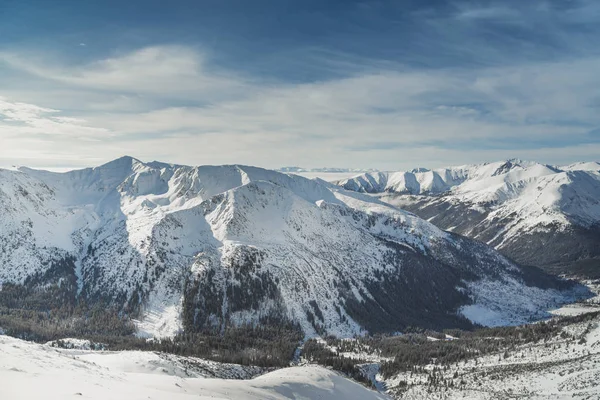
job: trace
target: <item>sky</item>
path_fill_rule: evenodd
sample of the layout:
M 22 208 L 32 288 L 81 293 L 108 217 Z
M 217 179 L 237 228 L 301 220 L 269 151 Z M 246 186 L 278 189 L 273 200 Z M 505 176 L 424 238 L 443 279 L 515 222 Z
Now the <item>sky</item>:
M 0 0 L 0 165 L 60 169 L 95 166 L 124 155 L 189 165 L 218 164 L 246 164 L 272 168 L 285 166 L 369 168 L 394 170 L 466 164 L 518 158 L 558 165 L 600 159 L 600 2 L 596 0 L 467 1 L 235 0 L 89 0 Z

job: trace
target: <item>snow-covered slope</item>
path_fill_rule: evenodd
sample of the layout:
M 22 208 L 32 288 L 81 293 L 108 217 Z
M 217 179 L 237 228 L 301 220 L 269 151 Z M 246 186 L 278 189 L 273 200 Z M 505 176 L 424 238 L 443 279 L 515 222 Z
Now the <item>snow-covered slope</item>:
M 337 183 L 347 189 L 375 194 L 382 200 L 413 212 L 442 228 L 484 241 L 517 261 L 533 265 L 563 265 L 594 262 L 600 255 L 600 163 L 578 163 L 563 167 L 552 166 L 518 160 L 509 160 L 500 162 L 477 165 L 470 165 L 430 171 L 365 174 Z
M 0 399 L 63 399 L 72 398 L 128 400 L 145 399 L 262 399 L 315 399 L 319 398 L 352 400 L 385 399 L 389 397 L 376 393 L 323 367 L 294 367 L 278 370 L 249 380 L 229 379 L 214 379 L 215 374 L 218 378 L 239 376 L 240 370 L 248 367 L 208 362 L 201 360 L 143 352 L 97 352 L 56 349 L 48 346 L 34 344 L 0 335 Z
M 308 336 L 318 332 L 345 336 L 367 331 L 397 331 L 408 326 L 443 327 L 468 325 L 464 316 L 476 322 L 490 324 L 520 323 L 547 315 L 545 309 L 579 295 L 578 288 L 567 287 L 536 272 L 524 271 L 485 245 L 442 231 L 428 222 L 370 196 L 346 190 L 323 181 L 246 166 L 212 166 L 190 167 L 155 162 L 146 164 L 127 156 L 99 167 L 64 173 L 55 173 L 25 169 L 0 172 L 1 226 L 0 280 L 45 288 L 52 282 L 64 289 L 66 282 L 74 282 L 74 291 L 89 302 L 115 306 L 129 313 L 138 314 L 141 334 L 169 336 L 184 328 L 222 328 L 228 324 L 254 323 L 264 319 L 297 321 Z

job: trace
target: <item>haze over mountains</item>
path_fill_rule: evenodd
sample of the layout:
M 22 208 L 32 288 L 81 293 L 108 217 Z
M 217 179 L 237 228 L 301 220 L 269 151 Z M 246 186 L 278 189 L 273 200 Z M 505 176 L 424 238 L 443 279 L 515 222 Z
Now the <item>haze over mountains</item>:
M 170 336 L 180 331 L 264 321 L 294 322 L 309 336 L 317 333 L 347 336 L 363 332 L 395 332 L 414 325 L 427 328 L 468 327 L 473 323 L 490 325 L 517 324 L 544 317 L 549 308 L 588 294 L 582 287 L 552 278 L 537 270 L 518 266 L 486 245 L 440 229 L 425 220 L 368 195 L 346 190 L 326 182 L 252 167 L 235 165 L 190 167 L 157 162 L 144 163 L 128 156 L 95 168 L 59 173 L 22 168 L 18 171 L 0 170 L 0 281 L 44 290 L 56 286 L 67 296 L 82 298 L 89 302 L 113 306 L 137 317 L 141 335 Z M 455 180 L 464 179 L 471 170 L 465 169 Z
M 284 167 L 277 169 L 278 172 L 293 173 L 311 172 L 338 173 L 363 172 L 377 172 L 377 170 L 373 169 L 344 168 L 329 167 L 315 168 L 306 168 L 294 166 L 289 167 Z
M 519 263 L 541 266 L 555 273 L 574 273 L 596 276 L 600 273 L 600 177 L 600 164 L 596 162 L 577 163 L 565 166 L 554 166 L 514 159 L 500 162 L 407 172 L 368 173 L 338 182 L 343 188 L 373 194 L 381 200 L 413 212 L 441 228 L 483 241 Z

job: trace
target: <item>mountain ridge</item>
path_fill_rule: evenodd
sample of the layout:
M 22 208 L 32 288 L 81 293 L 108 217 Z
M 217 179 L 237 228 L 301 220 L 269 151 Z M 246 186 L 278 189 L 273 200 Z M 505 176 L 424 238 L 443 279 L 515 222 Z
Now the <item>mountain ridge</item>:
M 0 205 L 5 216 L 0 236 L 0 281 L 39 287 L 74 281 L 63 289 L 72 297 L 117 308 L 137 317 L 140 335 L 170 336 L 182 330 L 222 328 L 231 324 L 256 323 L 266 318 L 295 321 L 308 336 L 318 333 L 351 336 L 360 332 L 397 331 L 410 326 L 469 327 L 473 322 L 492 325 L 519 323 L 546 316 L 548 308 L 587 294 L 581 288 L 525 270 L 483 245 L 444 231 L 412 214 L 367 195 L 348 191 L 330 183 L 248 166 L 235 165 L 190 167 L 156 162 L 144 163 L 131 157 L 124 157 L 98 167 L 59 173 L 22 168 L 19 172 L 0 170 Z
M 395 172 L 376 175 L 367 174 L 335 182 L 344 188 L 370 194 L 389 203 L 411 211 L 441 227 L 485 242 L 519 262 L 547 267 L 556 272 L 560 272 L 560 265 L 583 263 L 600 258 L 597 241 L 600 236 L 600 164 L 596 162 L 577 163 L 566 166 L 555 166 L 513 159 L 499 162 L 452 167 L 416 174 L 404 172 Z M 555 243 L 557 251 L 553 251 L 553 246 L 547 243 Z

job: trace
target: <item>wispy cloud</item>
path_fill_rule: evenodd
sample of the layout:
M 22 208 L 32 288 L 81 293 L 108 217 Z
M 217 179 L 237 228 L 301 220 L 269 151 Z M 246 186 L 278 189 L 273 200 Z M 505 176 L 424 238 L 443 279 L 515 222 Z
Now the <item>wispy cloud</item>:
M 203 55 L 191 48 L 180 46 L 155 46 L 144 48 L 128 53 L 102 59 L 82 65 L 62 65 L 9 52 L 0 53 L 0 60 L 14 69 L 26 72 L 37 77 L 79 87 L 122 93 L 147 94 L 160 95 L 164 97 L 179 97 L 199 99 L 208 93 L 213 97 L 220 92 L 230 93 L 235 90 L 238 94 L 243 88 L 241 81 L 228 76 L 221 71 L 208 71 Z
M 61 116 L 60 111 L 31 104 L 18 102 L 12 102 L 0 96 L 0 134 L 4 137 L 15 137 L 26 138 L 27 136 L 42 135 L 65 136 L 90 139 L 97 139 L 99 135 L 108 133 L 107 129 L 99 127 L 94 127 L 87 125 L 85 120 L 77 118 Z
M 470 7 L 465 7 L 456 14 L 457 19 L 468 20 L 499 20 L 507 22 L 513 22 L 522 21 L 520 13 L 516 10 L 508 7 L 498 6 L 494 6 L 490 7 L 478 7 L 474 8 Z

